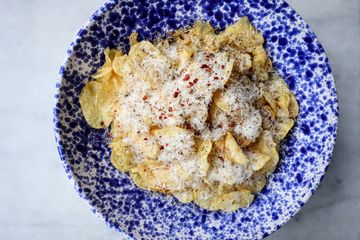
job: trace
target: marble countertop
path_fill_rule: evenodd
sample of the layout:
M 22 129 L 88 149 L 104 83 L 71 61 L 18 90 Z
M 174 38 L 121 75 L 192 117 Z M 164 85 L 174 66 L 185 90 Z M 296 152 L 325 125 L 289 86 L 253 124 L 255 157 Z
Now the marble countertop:
M 105 0 L 92 0 L 27 0 L 1 1 L 0 16 L 0 161 L 0 239 L 14 240 L 23 239 L 43 240 L 52 239 L 82 240 L 103 239 L 124 239 L 108 227 L 90 211 L 86 203 L 79 198 L 65 174 L 58 157 L 54 139 L 52 120 L 52 109 L 54 102 L 55 85 L 58 69 L 62 62 L 69 44 L 73 39 L 76 33 L 89 17 Z M 358 155 L 360 147 L 360 72 L 359 64 L 360 54 L 360 0 L 289 0 L 288 2 L 305 18 L 320 39 L 330 59 L 337 85 L 340 105 L 340 118 L 338 138 L 336 148 L 331 165 L 323 182 L 316 193 L 298 215 L 277 232 L 271 235 L 268 239 L 277 240 L 285 239 L 300 240 L 306 239 L 325 240 L 360 240 L 360 164 Z

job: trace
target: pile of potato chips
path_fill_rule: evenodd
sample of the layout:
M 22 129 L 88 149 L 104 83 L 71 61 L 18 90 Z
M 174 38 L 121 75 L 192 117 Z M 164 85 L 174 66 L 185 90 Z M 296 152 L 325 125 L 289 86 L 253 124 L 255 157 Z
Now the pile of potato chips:
M 112 150 L 111 162 L 119 171 L 128 172 L 137 186 L 143 189 L 157 191 L 167 194 L 172 194 L 182 203 L 192 202 L 205 209 L 214 210 L 233 211 L 250 205 L 255 196 L 266 184 L 267 178 L 275 169 L 279 161 L 279 144 L 293 126 L 299 110 L 295 96 L 290 92 L 285 82 L 275 74 L 271 61 L 263 47 L 264 39 L 246 17 L 217 34 L 209 23 L 198 22 L 191 29 L 182 29 L 170 34 L 168 39 L 158 41 L 155 45 L 147 41 L 137 42 L 137 33 L 130 35 L 131 48 L 128 55 L 116 50 L 105 49 L 105 62 L 83 89 L 80 96 L 81 109 L 87 123 L 93 128 L 98 129 L 111 127 L 112 141 L 110 146 Z M 199 51 L 212 53 L 224 51 L 234 59 L 231 74 L 240 78 L 244 78 L 261 86 L 261 93 L 253 106 L 261 115 L 262 120 L 259 132 L 254 140 L 227 130 L 219 139 L 207 139 L 200 133 L 184 125 L 157 126 L 149 124 L 147 132 L 135 133 L 126 127 L 117 116 L 119 109 L 124 106 L 119 97 L 124 89 L 131 87 L 124 78 L 130 74 L 135 75 L 152 89 L 160 88 L 163 80 L 154 67 L 143 68 L 138 64 L 151 53 L 151 57 L 163 64 L 169 64 L 174 68 L 186 65 Z M 224 181 L 212 181 L 208 174 L 216 168 L 215 162 L 243 170 L 245 175 L 243 180 L 231 179 Z M 208 110 L 209 114 L 207 121 L 219 111 L 227 115 L 234 114 L 231 105 L 225 96 L 225 88 L 215 92 Z M 162 52 L 162 46 L 174 42 L 178 45 L 177 59 L 170 59 Z M 175 142 L 186 141 L 189 147 L 178 149 Z M 176 159 L 163 160 L 169 155 Z M 147 96 L 138 101 L 145 101 Z

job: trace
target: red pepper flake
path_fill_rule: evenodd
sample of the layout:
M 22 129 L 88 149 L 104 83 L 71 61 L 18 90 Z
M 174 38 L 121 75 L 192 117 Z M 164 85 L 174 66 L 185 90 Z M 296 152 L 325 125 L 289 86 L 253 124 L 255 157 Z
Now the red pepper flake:
M 191 131 L 194 130 L 190 123 L 186 123 L 185 126 L 186 129 Z
M 208 71 L 206 72 L 211 73 L 211 69 L 212 70 L 207 64 L 204 64 L 199 68 L 204 69 L 206 70 L 204 71 Z
M 210 87 L 212 85 L 209 83 L 207 83 L 207 86 Z
M 225 65 L 221 65 L 221 69 L 224 69 L 225 67 Z
M 231 122 L 230 127 L 235 127 L 236 125 L 236 123 L 235 122 Z
M 169 146 L 169 144 L 167 143 L 164 145 Z
M 192 89 L 190 89 L 189 94 L 193 94 L 194 92 L 194 90 Z
M 185 104 L 181 102 L 180 101 L 180 106 L 183 107 L 185 106 Z
M 218 80 L 220 78 L 216 76 L 215 75 L 214 80 Z
M 193 81 L 193 84 L 195 84 L 199 81 L 198 80 L 196 77 Z
M 164 118 L 160 115 L 159 118 L 161 120 Z
M 169 112 L 172 112 L 173 110 L 172 106 L 171 108 L 170 106 L 168 109 Z
M 173 95 L 174 98 L 177 98 L 179 94 L 179 91 L 175 91 Z
M 163 150 L 164 148 L 164 146 L 160 146 L 160 150 Z
M 224 125 L 220 124 L 217 126 L 222 129 L 224 127 L 222 126 Z
M 146 94 L 144 97 L 143 95 L 143 99 L 145 102 L 148 98 L 148 96 Z
M 149 140 L 147 139 L 149 138 L 144 138 L 145 141 Z
M 183 81 L 188 81 L 190 79 L 190 75 L 188 74 L 187 73 L 183 79 Z
M 187 87 L 189 88 L 193 86 L 195 84 L 193 82 L 189 82 L 189 85 Z

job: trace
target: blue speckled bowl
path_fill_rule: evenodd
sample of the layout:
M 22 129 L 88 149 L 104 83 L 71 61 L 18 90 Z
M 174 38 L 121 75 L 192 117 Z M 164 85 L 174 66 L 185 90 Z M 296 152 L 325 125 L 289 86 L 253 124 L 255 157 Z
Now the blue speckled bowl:
M 145 239 L 261 239 L 282 226 L 287 221 L 294 216 L 315 191 L 325 173 L 330 160 L 335 141 L 338 117 L 338 109 L 335 85 L 325 53 L 314 34 L 300 16 L 286 3 L 280 0 L 225 0 L 221 1 L 171 0 L 126 0 L 122 1 L 109 1 L 94 14 L 89 21 L 79 32 L 67 53 L 67 58 L 60 71 L 57 99 L 54 115 L 55 130 L 59 153 L 67 174 L 73 181 L 80 196 L 88 201 L 93 211 L 102 218 L 111 227 L 134 238 Z M 110 164 L 107 131 L 91 129 L 86 123 L 82 115 L 79 104 L 79 95 L 84 85 L 104 60 L 102 54 L 105 47 L 129 50 L 127 35 L 136 30 L 143 39 L 152 39 L 163 35 L 168 31 L 191 25 L 197 19 L 203 19 L 211 22 L 215 27 L 222 29 L 244 16 L 248 16 L 252 22 L 263 34 L 267 40 L 266 47 L 276 67 L 296 96 L 300 106 L 300 114 L 294 128 L 281 147 L 281 162 L 276 172 L 271 176 L 269 184 L 258 196 L 250 208 L 241 210 L 228 214 L 203 210 L 192 204 L 181 204 L 171 197 L 140 190 L 133 184 L 127 175 L 119 172 Z

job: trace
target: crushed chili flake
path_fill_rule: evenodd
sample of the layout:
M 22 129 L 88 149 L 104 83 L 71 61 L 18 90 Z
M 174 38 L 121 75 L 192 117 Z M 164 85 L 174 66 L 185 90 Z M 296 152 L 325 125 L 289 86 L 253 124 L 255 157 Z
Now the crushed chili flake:
M 204 71 L 208 71 L 206 72 L 211 73 L 211 69 L 212 70 L 207 64 L 204 64 L 199 68 L 204 69 L 206 70 Z
M 196 77 L 193 81 L 194 85 L 195 84 L 199 81 L 198 80 Z
M 218 80 L 220 78 L 216 76 L 215 75 L 214 80 Z
M 169 144 L 167 143 L 164 145 L 169 146 Z
M 194 130 L 190 123 L 185 123 L 185 128 L 188 130 L 193 131 Z
M 143 95 L 143 99 L 145 102 L 148 98 L 148 96 L 146 94 L 144 97 Z
M 189 88 L 191 87 L 195 84 L 193 82 L 189 82 L 189 85 L 186 86 Z
M 225 67 L 225 65 L 221 65 L 221 69 L 224 69 Z
M 163 150 L 164 148 L 164 146 L 160 146 L 160 150 Z
M 175 91 L 173 95 L 174 98 L 177 98 L 179 94 L 179 91 Z
M 230 127 L 235 127 L 236 125 L 236 123 L 235 122 L 231 122 Z
M 224 125 L 220 124 L 217 126 L 222 129 L 224 127 L 222 126 Z
M 210 87 L 212 85 L 209 83 L 207 83 L 207 86 Z
M 149 140 L 147 139 L 149 138 L 144 138 L 145 141 Z
M 173 110 L 172 106 L 171 108 L 170 106 L 168 109 L 169 112 L 172 112 Z
M 190 78 L 190 74 L 186 74 L 184 78 L 183 77 L 183 81 L 188 81 Z

